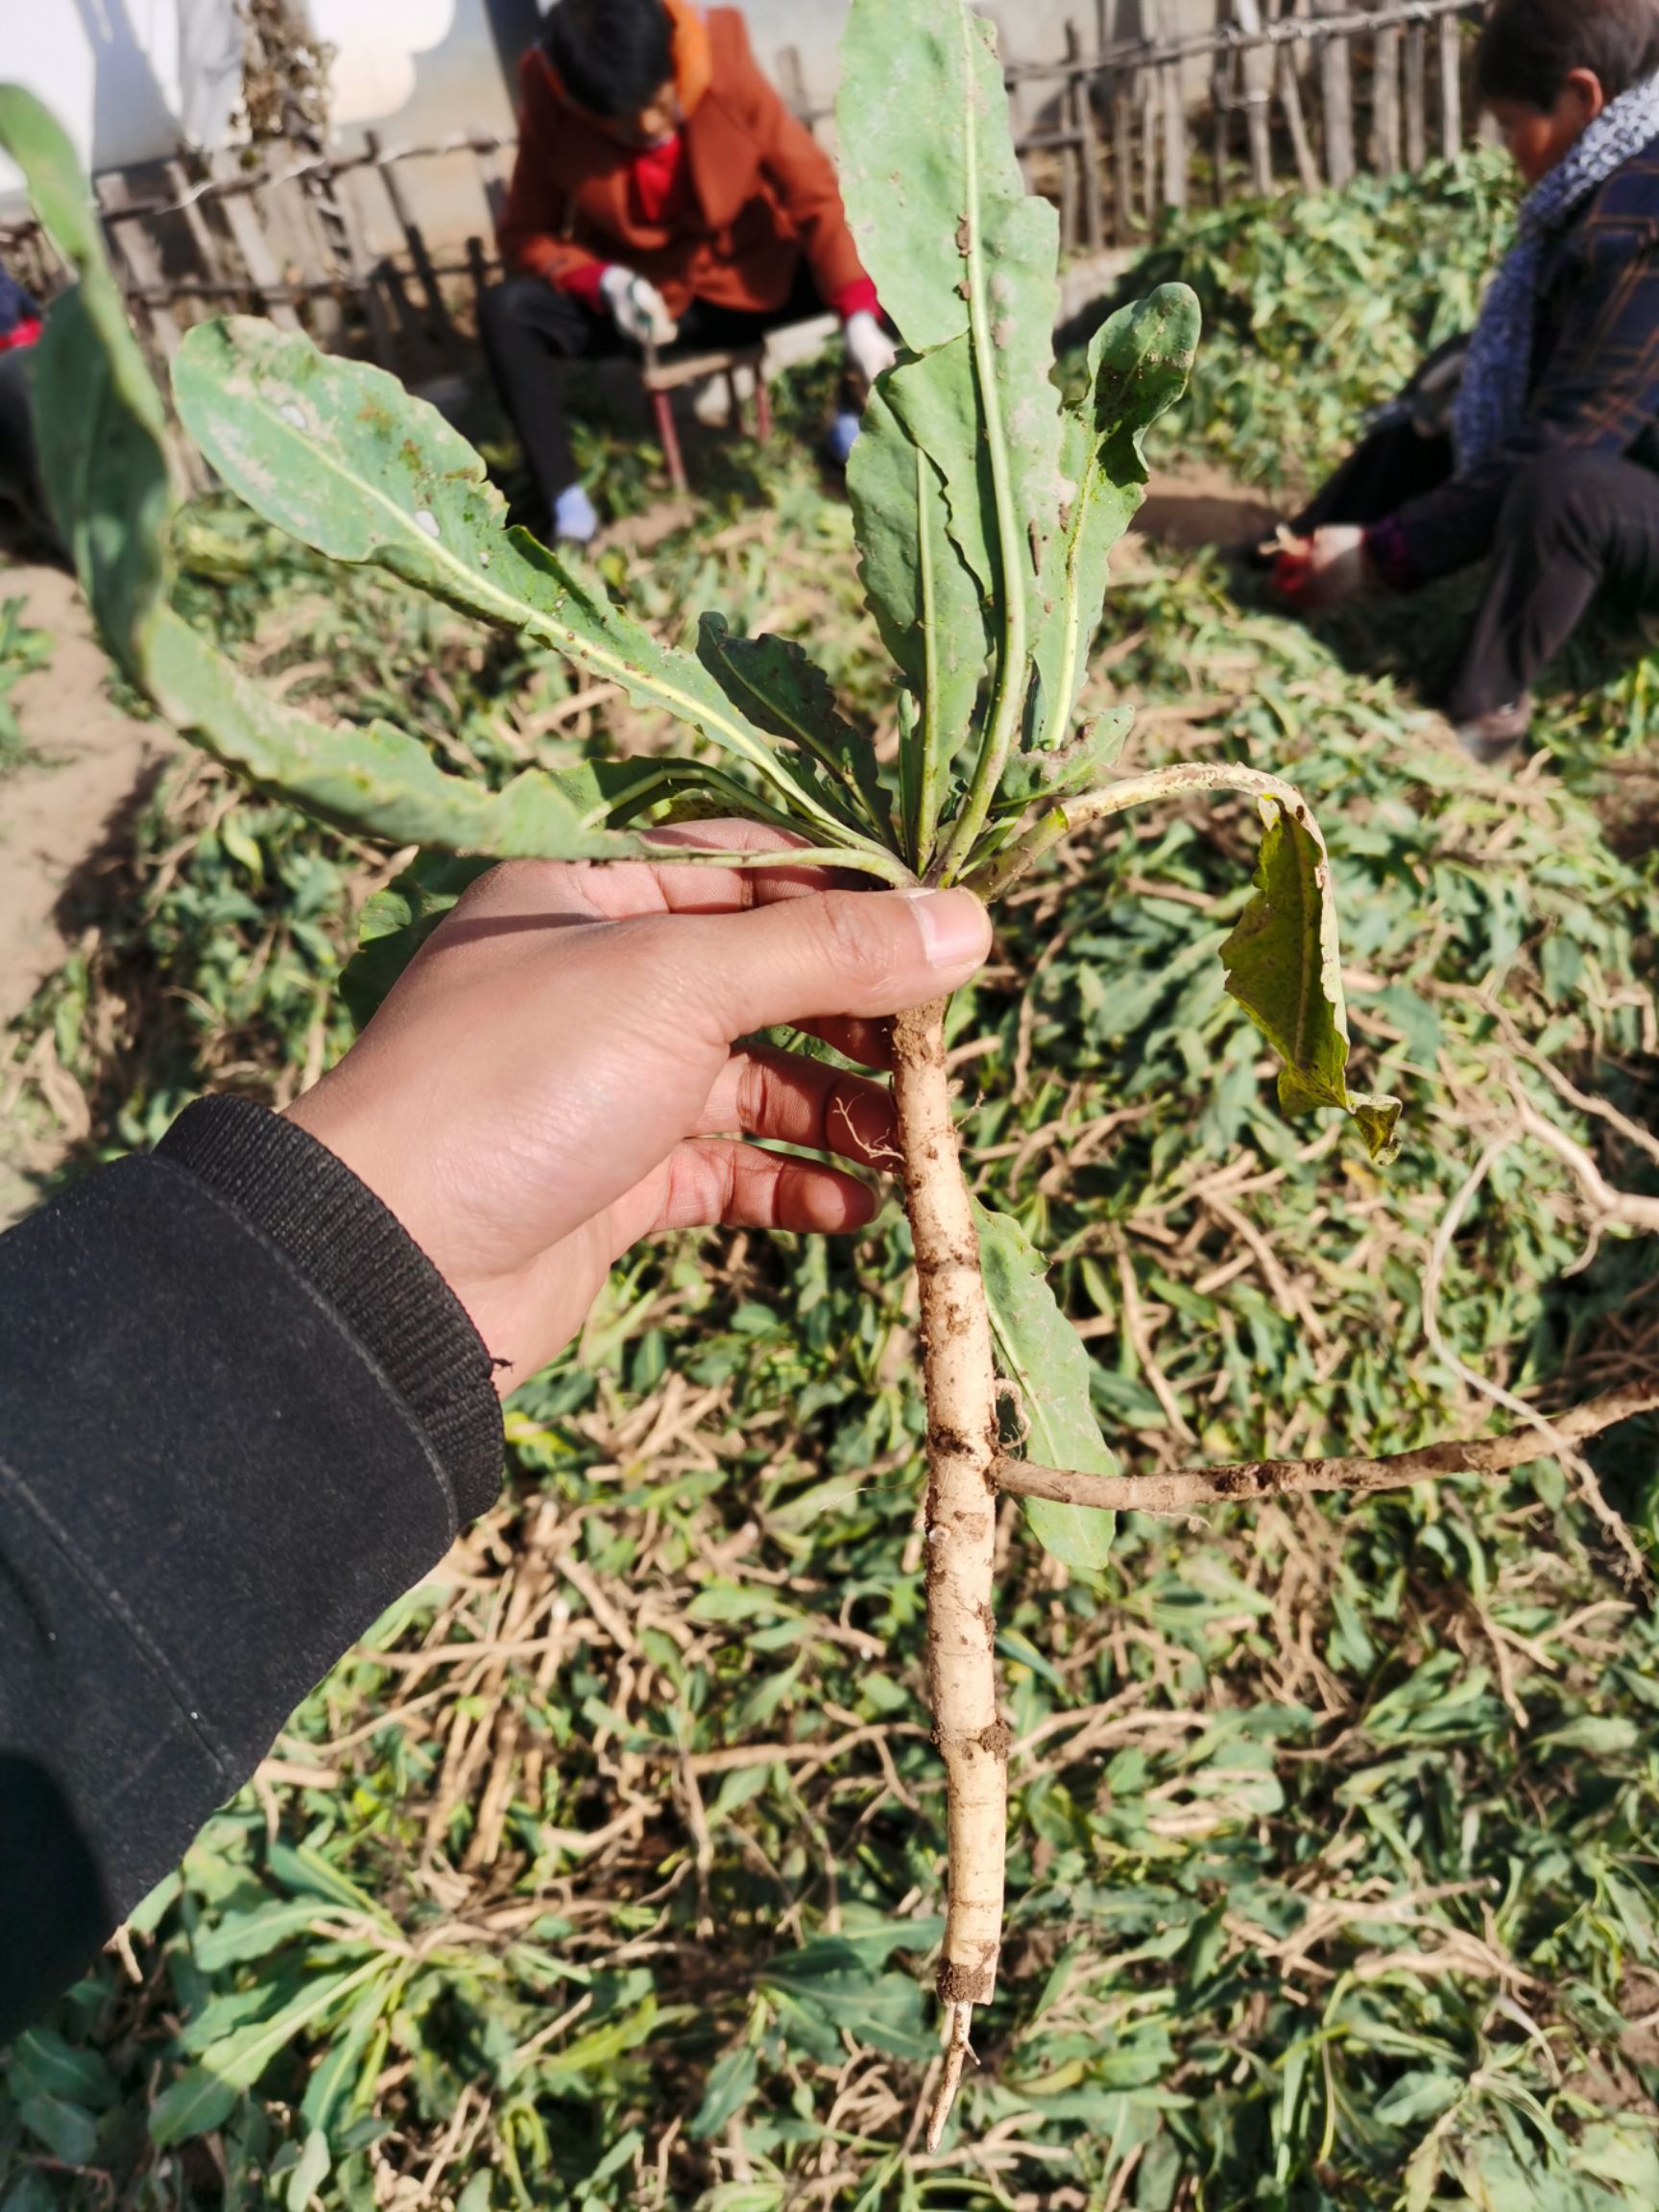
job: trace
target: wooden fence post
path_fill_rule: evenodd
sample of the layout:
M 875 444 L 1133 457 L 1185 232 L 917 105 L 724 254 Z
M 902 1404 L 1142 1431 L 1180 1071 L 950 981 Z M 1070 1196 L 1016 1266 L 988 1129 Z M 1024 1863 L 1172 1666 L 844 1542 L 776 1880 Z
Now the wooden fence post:
M 1135 194 L 1135 99 L 1134 71 L 1128 67 L 1114 70 L 1112 101 L 1112 155 L 1115 177 L 1115 232 L 1120 243 L 1130 237 L 1140 225 Z
M 170 306 L 165 301 L 165 273 L 156 242 L 148 232 L 142 216 L 111 223 L 110 214 L 133 205 L 133 196 L 126 176 L 118 172 L 102 175 L 95 180 L 95 195 L 118 273 L 125 275 L 123 286 L 141 339 L 164 373 L 183 336 Z M 131 298 L 134 292 L 141 296 L 141 302 Z
M 412 263 L 424 299 L 439 355 L 445 370 L 456 371 L 462 364 L 456 332 L 420 227 L 416 222 L 395 162 L 384 158 L 378 133 L 365 132 L 365 140 L 395 217 L 403 233 Z
M 1373 103 L 1371 158 L 1374 169 L 1383 176 L 1395 172 L 1401 164 L 1400 73 L 1403 35 L 1399 27 L 1387 27 L 1377 32 L 1374 50 Z
M 166 276 L 162 256 L 142 217 L 135 216 L 115 224 L 107 219 L 110 211 L 132 205 L 133 198 L 126 176 L 113 172 L 95 180 L 94 192 L 118 271 L 127 272 L 128 307 L 162 391 L 170 390 L 169 368 L 183 334 L 166 298 Z M 176 483 L 190 494 L 204 492 L 211 481 L 208 468 L 192 443 L 179 432 L 169 407 L 165 437 L 169 464 Z
M 1270 194 L 1273 185 L 1270 106 L 1275 60 L 1272 47 L 1262 44 L 1244 47 L 1242 58 L 1243 100 L 1248 139 L 1252 192 L 1259 197 Z M 1234 17 L 1245 37 L 1258 37 L 1262 29 L 1260 0 L 1234 0 Z
M 1141 100 L 1142 148 L 1144 184 L 1143 199 L 1147 224 L 1152 225 L 1161 198 L 1158 160 L 1159 129 L 1161 116 L 1159 72 L 1154 68 L 1148 67 L 1141 71 Z
M 1099 252 L 1103 240 L 1103 204 L 1107 193 L 1094 106 L 1094 77 L 1082 67 L 1082 36 L 1074 19 L 1066 24 L 1067 59 L 1079 64 L 1078 74 L 1070 79 L 1070 117 L 1078 138 L 1077 152 L 1082 190 L 1082 241 L 1088 252 Z
M 1165 206 L 1183 214 L 1188 207 L 1190 162 L 1188 124 L 1182 81 L 1182 62 L 1178 58 L 1162 61 L 1159 69 L 1163 89 L 1163 131 L 1164 134 L 1163 197 Z M 1160 36 L 1165 36 L 1174 11 L 1161 6 L 1159 12 Z
M 1315 194 L 1320 188 L 1320 178 L 1302 102 L 1295 49 L 1287 41 L 1277 49 L 1277 69 L 1280 97 L 1296 164 L 1300 187 L 1305 194 Z
M 238 186 L 223 192 L 218 201 L 233 241 L 254 289 L 264 297 L 269 319 L 281 329 L 298 330 L 301 326 L 298 313 L 285 296 L 286 281 L 260 221 L 259 214 L 250 190 L 242 188 L 239 156 L 228 148 L 208 157 L 209 175 L 220 184 Z
M 1427 158 L 1427 35 L 1425 25 L 1418 20 L 1407 25 L 1405 36 L 1405 161 L 1407 171 L 1414 173 L 1422 168 Z
M 1236 53 L 1231 47 L 1218 45 L 1214 51 L 1211 70 L 1213 196 L 1216 206 L 1224 205 L 1228 195 L 1227 172 L 1230 144 L 1229 119 L 1237 101 L 1235 86 Z
M 1339 189 L 1351 182 L 1356 173 L 1350 37 L 1339 35 L 1327 35 L 1319 40 L 1319 68 L 1324 128 L 1326 176 L 1333 188 Z M 1328 18 L 1344 12 L 1344 0 L 1317 0 L 1317 13 Z
M 1443 158 L 1449 161 L 1455 159 L 1462 145 L 1461 65 L 1462 40 L 1460 15 L 1449 12 L 1441 15 L 1438 24 L 1442 104 L 1441 150 Z

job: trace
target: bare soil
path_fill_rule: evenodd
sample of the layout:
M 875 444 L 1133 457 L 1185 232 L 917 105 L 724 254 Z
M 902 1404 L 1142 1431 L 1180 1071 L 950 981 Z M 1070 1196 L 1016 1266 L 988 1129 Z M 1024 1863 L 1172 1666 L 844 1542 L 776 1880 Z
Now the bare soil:
M 109 661 L 93 635 L 85 607 L 74 580 L 56 567 L 4 564 L 0 568 L 0 598 L 22 597 L 25 621 L 48 632 L 55 642 L 49 663 L 19 682 L 11 695 L 30 756 L 19 768 L 0 780 L 0 1029 L 12 1020 L 63 959 L 76 934 L 78 897 L 176 745 L 159 724 L 142 722 L 120 710 L 108 693 Z
M 10 695 L 29 753 L 21 765 L 0 777 L 0 1063 L 5 1057 L 5 1029 L 64 959 L 84 927 L 94 927 L 102 902 L 98 879 L 119 853 L 126 827 L 176 743 L 158 723 L 144 723 L 122 711 L 108 693 L 109 661 L 96 639 L 74 579 L 58 568 L 0 561 L 0 599 L 23 598 L 25 621 L 50 634 L 54 648 L 48 664 L 18 682 Z M 84 1110 L 67 1079 L 60 1127 L 46 1116 L 29 1117 L 0 1080 L 0 1230 L 31 1209 L 64 1149 L 65 1132 Z
M 1185 551 L 1208 545 L 1229 548 L 1258 543 L 1272 537 L 1281 515 L 1260 492 L 1241 487 L 1222 471 L 1197 465 L 1155 475 L 1133 525 L 1138 532 L 1159 542 Z

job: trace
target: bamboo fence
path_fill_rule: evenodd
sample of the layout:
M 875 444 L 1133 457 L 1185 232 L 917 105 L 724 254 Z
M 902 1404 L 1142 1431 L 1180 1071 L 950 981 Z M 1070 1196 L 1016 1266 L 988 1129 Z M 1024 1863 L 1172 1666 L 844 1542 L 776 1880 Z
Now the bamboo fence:
M 1403 0 L 1352 10 L 1337 0 L 1221 0 L 1231 16 L 1209 33 L 1165 36 L 1158 24 L 1170 0 L 1140 0 L 1153 17 L 1151 36 L 1114 41 L 1069 22 L 1059 57 L 1006 63 L 1020 156 L 1030 185 L 1055 200 L 1067 251 L 1086 254 L 1130 244 L 1197 203 L 1347 184 L 1363 165 L 1386 174 L 1457 153 L 1469 129 L 1462 79 L 1466 25 L 1479 15 L 1479 0 Z M 205 157 L 184 156 L 98 177 L 94 186 L 130 310 L 159 368 L 192 322 L 231 308 L 252 311 L 378 362 L 421 389 L 466 374 L 472 359 L 477 294 L 501 274 L 493 234 L 515 150 L 511 138 L 473 130 L 430 144 L 388 145 L 373 132 L 349 153 L 301 136 Z M 0 262 L 46 298 L 60 277 L 37 228 L 26 220 L 0 225 Z M 807 100 L 798 53 L 789 49 L 777 60 L 782 94 L 816 132 L 830 119 Z M 446 234 L 464 244 L 429 249 L 420 206 L 442 164 Z M 469 197 L 475 220 L 456 225 L 451 210 Z

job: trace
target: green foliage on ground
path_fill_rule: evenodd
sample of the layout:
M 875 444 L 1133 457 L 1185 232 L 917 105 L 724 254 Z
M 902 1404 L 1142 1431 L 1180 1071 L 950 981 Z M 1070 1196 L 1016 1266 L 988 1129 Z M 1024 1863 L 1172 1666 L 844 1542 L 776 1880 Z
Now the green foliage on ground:
M 28 752 L 10 694 L 21 678 L 50 663 L 53 647 L 49 633 L 24 620 L 25 601 L 19 595 L 0 599 L 0 776 L 20 764 Z
M 1183 280 L 1198 293 L 1206 332 L 1187 400 L 1169 421 L 1175 445 L 1252 484 L 1310 486 L 1342 456 L 1363 413 L 1394 394 L 1428 350 L 1472 324 L 1481 283 L 1507 241 L 1517 192 L 1514 169 L 1503 155 L 1480 148 L 1429 167 L 1419 178 L 1361 176 L 1349 189 L 1306 200 L 1238 203 L 1184 221 L 1136 268 L 1122 294 L 1134 298 L 1152 281 Z
M 895 1209 L 851 1244 L 685 1238 L 621 1268 L 577 1348 L 515 1405 L 504 1503 L 296 1714 L 261 1781 L 212 1825 L 113 1958 L 0 2062 L 0 2207 L 693 2207 L 702 2212 L 957 2207 L 1607 2212 L 1659 2201 L 1656 1626 L 1608 1528 L 1553 1464 L 1366 1502 L 1300 1501 L 1186 1526 L 1127 1519 L 1101 1573 L 1067 1576 L 1006 1506 L 1001 1649 L 1016 1752 L 1010 1953 L 954 2134 L 930 2161 L 909 2132 L 933 2030 L 919 1977 L 939 1931 L 944 1791 L 926 1730 L 914 1529 L 920 1446 L 903 1223 Z M 1359 1079 L 1406 1097 L 1406 1148 L 1383 1177 L 1329 1130 L 1283 1121 L 1257 1037 L 1223 995 L 1215 951 L 1241 911 L 1257 827 L 1244 804 L 1193 799 L 1072 849 L 1022 891 L 953 1034 L 975 1178 L 1047 1256 L 1089 1357 L 1095 1409 L 1135 1469 L 1265 1451 L 1403 1447 L 1486 1422 L 1485 1405 L 1425 1342 L 1422 1298 L 1438 1252 L 1445 1346 L 1488 1379 L 1559 1404 L 1659 1368 L 1650 1247 L 1592 1230 L 1558 1162 L 1511 1129 L 1517 1086 L 1630 1188 L 1654 1176 L 1640 1144 L 1573 1105 L 1539 1064 L 1640 1117 L 1652 1106 L 1654 873 L 1625 729 L 1651 710 L 1649 667 L 1548 701 L 1545 766 L 1512 786 L 1462 767 L 1397 678 L 1413 637 L 1358 615 L 1317 637 L 1235 599 L 1213 561 L 1140 549 L 1118 563 L 1088 703 L 1140 709 L 1129 762 L 1217 756 L 1286 768 L 1329 828 Z M 379 861 L 196 765 L 177 770 L 140 824 L 118 911 L 20 1027 L 13 1069 L 34 1110 L 90 1125 L 73 1164 L 147 1140 L 206 1080 L 280 1098 L 344 1042 L 332 989 Z M 492 780 L 661 738 L 636 709 L 367 573 L 342 580 L 233 512 L 204 513 L 186 544 L 180 610 L 300 707 L 417 729 L 442 762 Z M 607 554 L 608 580 L 666 637 L 702 606 L 812 643 L 864 726 L 878 709 L 878 646 L 858 600 L 848 515 L 797 457 L 736 450 L 723 501 L 658 544 Z M 1597 1451 L 1605 1495 L 1649 1555 L 1659 1532 L 1650 1427 Z M 1341 292 L 1350 246 L 1304 281 Z M 1329 370 L 1299 372 L 1307 419 Z

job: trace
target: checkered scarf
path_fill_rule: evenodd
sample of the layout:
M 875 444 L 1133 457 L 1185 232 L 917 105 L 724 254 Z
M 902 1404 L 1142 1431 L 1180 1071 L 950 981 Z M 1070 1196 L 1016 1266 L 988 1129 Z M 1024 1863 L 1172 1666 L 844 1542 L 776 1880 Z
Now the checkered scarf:
M 1584 200 L 1659 133 L 1659 78 L 1657 74 L 1619 95 L 1588 127 L 1566 156 L 1534 186 L 1520 205 L 1517 238 L 1488 287 L 1465 358 L 1460 386 L 1452 409 L 1451 427 L 1458 473 L 1466 473 L 1486 459 L 1515 432 L 1525 414 L 1528 387 L 1537 284 L 1545 246 Z

